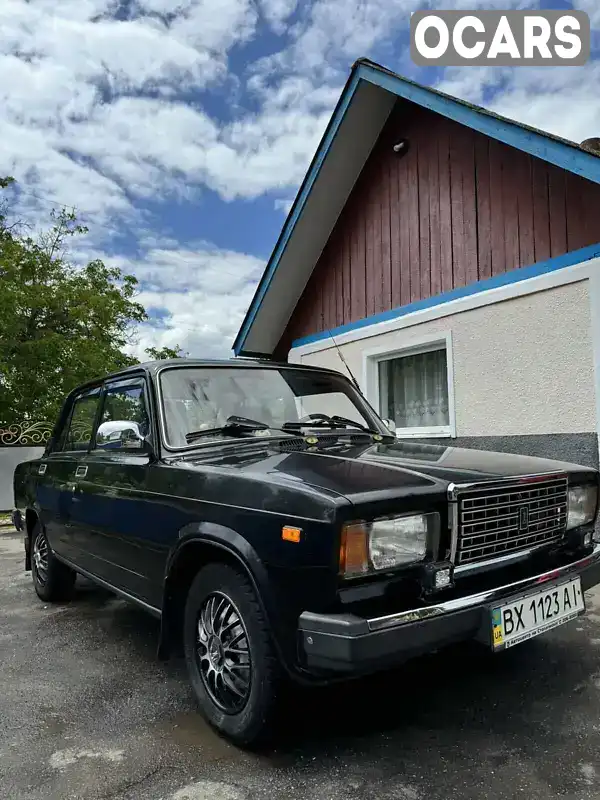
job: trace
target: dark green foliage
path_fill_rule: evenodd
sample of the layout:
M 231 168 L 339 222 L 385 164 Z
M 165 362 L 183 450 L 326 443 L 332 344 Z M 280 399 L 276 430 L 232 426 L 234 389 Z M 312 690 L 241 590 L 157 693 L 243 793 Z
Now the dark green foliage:
M 71 237 L 85 235 L 88 229 L 78 224 L 75 213 L 64 210 L 53 214 L 51 229 L 36 238 L 22 233 L 20 225 L 8 225 L 5 204 L 0 207 L 0 427 L 25 421 L 53 421 L 66 394 L 78 384 L 132 364 L 137 360 L 123 351 L 131 342 L 136 326 L 148 319 L 145 310 L 135 299 L 137 288 L 137 279 L 96 259 L 83 267 L 75 267 L 68 259 L 67 245 Z M 149 359 L 179 356 L 179 350 L 152 348 L 146 352 Z M 13 184 L 13 178 L 0 178 L 0 190 Z

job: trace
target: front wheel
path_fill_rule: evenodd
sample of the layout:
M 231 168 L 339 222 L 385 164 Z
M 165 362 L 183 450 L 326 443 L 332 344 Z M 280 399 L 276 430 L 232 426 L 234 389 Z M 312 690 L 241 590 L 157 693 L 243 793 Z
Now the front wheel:
M 50 548 L 46 532 L 38 521 L 33 529 L 31 541 L 32 554 L 31 561 L 32 576 L 35 590 L 39 598 L 46 602 L 58 602 L 67 600 L 71 598 L 76 577 L 75 572 L 58 560 Z
M 240 745 L 254 745 L 266 739 L 273 723 L 281 680 L 279 665 L 273 650 L 269 629 L 252 585 L 240 572 L 224 564 L 209 564 L 198 573 L 192 584 L 187 597 L 184 622 L 184 639 L 185 657 L 191 682 L 203 714 L 209 723 L 223 735 Z

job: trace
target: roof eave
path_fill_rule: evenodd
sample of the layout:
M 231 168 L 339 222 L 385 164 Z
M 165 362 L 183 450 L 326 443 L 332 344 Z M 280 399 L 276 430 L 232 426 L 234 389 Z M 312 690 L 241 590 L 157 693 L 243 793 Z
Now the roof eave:
M 361 58 L 354 62 L 349 76 L 306 174 L 298 191 L 234 342 L 233 349 L 237 356 L 257 353 L 252 347 L 246 348 L 247 341 L 282 256 L 294 231 L 297 222 L 308 202 L 311 188 L 318 176 L 329 150 L 343 123 L 345 113 L 361 82 L 370 82 L 391 95 L 405 99 L 514 147 L 594 182 L 600 183 L 600 158 L 575 143 L 519 123 L 480 107 L 404 78 L 365 58 Z M 264 351 L 265 358 L 273 354 Z
M 276 256 L 291 233 L 298 215 L 297 210 L 302 201 L 309 182 L 315 178 L 318 171 L 318 166 L 327 151 L 332 132 L 339 124 L 338 117 L 341 111 L 348 103 L 357 87 L 356 74 L 364 60 L 359 58 L 353 65 L 347 80 L 302 182 L 297 192 L 277 240 L 241 325 L 232 348 L 236 356 L 245 354 L 243 347 L 250 325 L 250 321 L 258 307 L 268 285 L 270 268 Z

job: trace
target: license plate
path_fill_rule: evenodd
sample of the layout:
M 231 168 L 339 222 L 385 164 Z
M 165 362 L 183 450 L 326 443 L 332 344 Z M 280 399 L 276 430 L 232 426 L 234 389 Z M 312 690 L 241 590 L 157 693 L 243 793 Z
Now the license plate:
M 545 589 L 499 606 L 492 608 L 491 614 L 492 632 L 492 648 L 497 650 L 508 648 L 541 634 L 578 616 L 585 611 L 584 599 L 579 576 L 567 582 L 556 585 L 551 585 Z

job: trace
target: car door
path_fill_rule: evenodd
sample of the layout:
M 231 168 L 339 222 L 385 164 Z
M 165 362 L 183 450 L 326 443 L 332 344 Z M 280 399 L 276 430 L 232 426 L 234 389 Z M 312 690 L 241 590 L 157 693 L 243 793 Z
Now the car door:
M 37 500 L 40 508 L 41 520 L 45 527 L 51 547 L 55 552 L 79 566 L 86 567 L 87 563 L 82 550 L 82 542 L 72 524 L 72 509 L 78 486 L 78 470 L 90 447 L 95 420 L 100 407 L 101 387 L 95 386 L 81 391 L 73 396 L 68 407 L 64 410 L 52 443 L 43 457 L 38 470 Z
M 149 534 L 153 527 L 153 504 L 147 493 L 147 478 L 152 459 L 143 440 L 150 430 L 150 420 L 146 378 L 142 375 L 108 381 L 104 387 L 97 429 L 93 438 L 92 446 L 84 461 L 85 474 L 80 481 L 81 492 L 73 507 L 74 524 L 78 529 L 93 563 L 92 573 L 115 587 L 152 605 L 156 604 L 160 595 L 160 582 L 153 579 L 153 566 L 157 559 L 156 547 Z

